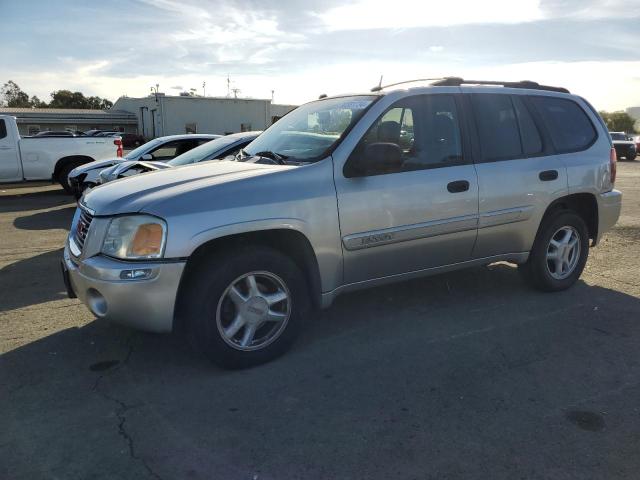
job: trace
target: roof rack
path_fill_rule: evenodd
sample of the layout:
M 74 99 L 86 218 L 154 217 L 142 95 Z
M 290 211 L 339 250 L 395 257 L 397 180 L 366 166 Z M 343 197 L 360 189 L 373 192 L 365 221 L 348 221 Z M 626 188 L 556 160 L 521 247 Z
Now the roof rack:
M 478 80 L 468 80 L 458 77 L 442 77 L 438 78 L 416 79 L 396 83 L 383 86 L 379 85 L 371 89 L 373 93 L 389 87 L 409 83 L 424 81 L 430 81 L 432 86 L 460 86 L 465 84 L 474 85 L 493 85 L 502 86 L 508 88 L 518 88 L 539 90 L 552 91 L 564 93 L 570 93 L 568 89 L 561 87 L 557 87 L 544 85 L 528 80 L 524 80 L 516 82 L 504 81 Z

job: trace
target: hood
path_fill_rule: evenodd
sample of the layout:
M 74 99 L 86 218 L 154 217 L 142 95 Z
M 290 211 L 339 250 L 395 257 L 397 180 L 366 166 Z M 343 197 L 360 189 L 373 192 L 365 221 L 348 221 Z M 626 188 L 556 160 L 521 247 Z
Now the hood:
M 229 161 L 218 161 L 165 169 L 143 175 L 137 175 L 120 179 L 97 187 L 91 190 L 84 195 L 80 202 L 95 211 L 96 215 L 110 215 L 137 212 L 154 203 L 160 202 L 183 194 L 214 187 L 219 185 L 276 172 L 297 168 L 293 166 L 267 165 L 253 163 Z
M 79 166 L 75 168 L 70 172 L 69 176 L 74 177 L 88 172 L 95 169 L 101 169 L 126 161 L 120 157 L 116 157 L 114 158 L 108 159 L 90 162 Z
M 165 162 L 155 161 L 124 161 L 104 169 L 99 174 L 99 183 L 106 183 L 128 175 L 125 175 L 129 170 L 136 169 L 141 171 L 134 173 L 144 173 L 170 167 Z

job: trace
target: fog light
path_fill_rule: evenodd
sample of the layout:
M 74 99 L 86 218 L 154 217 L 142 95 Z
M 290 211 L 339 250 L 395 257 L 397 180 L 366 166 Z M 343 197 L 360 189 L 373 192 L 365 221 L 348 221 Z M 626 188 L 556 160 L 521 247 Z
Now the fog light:
M 87 292 L 87 304 L 89 308 L 94 315 L 98 317 L 104 317 L 107 312 L 107 304 L 106 300 L 96 289 L 90 288 Z
M 135 269 L 131 270 L 122 270 L 120 273 L 120 278 L 124 280 L 131 280 L 144 279 L 150 277 L 152 270 L 150 269 Z

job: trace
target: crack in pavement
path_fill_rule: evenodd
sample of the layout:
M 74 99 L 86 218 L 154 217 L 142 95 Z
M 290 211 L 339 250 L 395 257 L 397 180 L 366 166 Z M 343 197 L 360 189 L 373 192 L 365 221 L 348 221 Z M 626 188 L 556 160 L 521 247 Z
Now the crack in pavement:
M 104 374 L 99 375 L 94 384 L 92 391 L 109 401 L 119 405 L 115 412 L 118 422 L 118 434 L 126 441 L 130 458 L 141 463 L 150 475 L 157 480 L 162 480 L 162 477 L 152 469 L 145 459 L 136 454 L 134 440 L 130 433 L 126 429 L 126 415 L 129 410 L 142 406 L 144 403 L 133 404 L 129 405 L 123 401 L 103 391 L 100 387 L 101 382 L 103 378 L 116 372 L 123 367 L 126 367 L 133 352 L 133 347 L 129 341 L 134 335 L 128 337 L 128 350 L 126 356 L 119 365 L 109 372 Z

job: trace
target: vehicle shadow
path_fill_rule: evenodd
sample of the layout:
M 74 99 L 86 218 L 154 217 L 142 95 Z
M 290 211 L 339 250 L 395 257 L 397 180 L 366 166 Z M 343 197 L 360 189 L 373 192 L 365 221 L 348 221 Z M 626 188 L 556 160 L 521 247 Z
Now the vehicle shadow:
M 49 187 L 45 187 L 39 190 L 23 193 L 25 189 L 17 189 L 7 190 L 6 193 L 0 194 L 0 213 L 18 212 L 56 207 L 68 204 L 76 204 L 75 199 L 61 188 Z M 0 184 L 0 191 L 2 189 Z
M 66 292 L 60 271 L 60 260 L 63 254 L 63 249 L 51 251 L 9 264 L 0 269 L 0 312 L 67 298 Z
M 594 449 L 592 444 L 633 445 L 640 422 L 635 412 L 640 364 L 637 359 L 640 299 L 621 292 L 580 282 L 566 292 L 545 295 L 526 288 L 513 267 L 501 264 L 423 279 L 345 296 L 311 323 L 296 348 L 276 361 L 246 371 L 222 371 L 193 354 L 175 336 L 146 334 L 98 321 L 58 332 L 0 356 L 0 373 L 6 393 L 0 396 L 0 410 L 5 412 L 0 443 L 6 446 L 0 454 L 0 476 L 25 477 L 37 471 L 53 471 L 62 478 L 72 473 L 82 479 L 100 471 L 132 478 L 145 475 L 144 466 L 163 478 L 210 478 L 211 472 L 225 478 L 347 478 L 391 478 L 402 472 L 402 477 L 431 478 L 515 478 L 526 472 L 545 472 L 547 462 L 553 462 L 553 477 L 608 478 L 611 469 L 632 479 L 639 463 L 632 450 L 623 450 L 612 460 L 608 449 Z M 591 430 L 578 421 L 585 411 L 599 417 L 607 428 Z M 527 452 L 515 462 L 503 462 L 516 452 Z M 121 454 L 129 447 L 131 456 Z
M 16 228 L 26 230 L 39 230 L 60 229 L 69 230 L 76 206 L 70 206 L 54 210 L 43 211 L 28 215 L 15 218 L 13 223 Z

